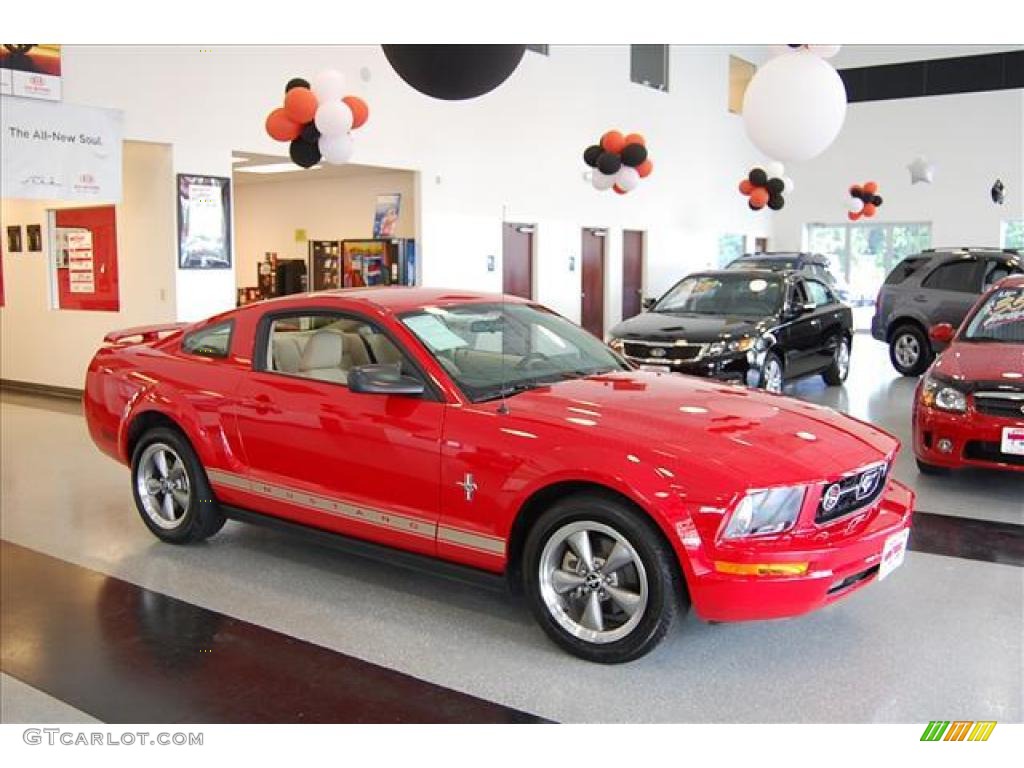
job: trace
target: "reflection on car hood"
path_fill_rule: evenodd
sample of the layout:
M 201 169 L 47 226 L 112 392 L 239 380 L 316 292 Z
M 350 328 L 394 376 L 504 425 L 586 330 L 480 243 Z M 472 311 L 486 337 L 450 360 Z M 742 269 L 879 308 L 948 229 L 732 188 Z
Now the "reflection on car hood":
M 899 441 L 877 428 L 821 406 L 746 388 L 675 374 L 634 371 L 612 373 L 572 380 L 520 394 L 507 402 L 516 428 L 540 434 L 547 428 L 570 429 L 579 434 L 573 436 L 602 448 L 655 451 L 673 466 L 691 470 L 698 479 L 701 472 L 710 472 L 755 485 L 769 477 L 771 485 L 811 481 L 881 460 L 895 451 Z
M 653 341 L 664 341 L 685 340 L 691 342 L 713 342 L 724 338 L 731 339 L 758 335 L 778 322 L 774 317 L 763 318 L 705 315 L 690 313 L 678 313 L 646 312 L 618 324 L 609 333 L 616 338 L 632 338 Z

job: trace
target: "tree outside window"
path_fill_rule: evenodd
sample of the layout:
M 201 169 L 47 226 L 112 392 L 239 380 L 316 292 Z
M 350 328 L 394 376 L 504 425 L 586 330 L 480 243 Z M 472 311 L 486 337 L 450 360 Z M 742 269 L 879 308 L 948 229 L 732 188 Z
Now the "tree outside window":
M 1002 229 L 1001 242 L 1003 248 L 1013 248 L 1020 249 L 1024 248 L 1024 219 L 1010 220 L 1002 222 Z

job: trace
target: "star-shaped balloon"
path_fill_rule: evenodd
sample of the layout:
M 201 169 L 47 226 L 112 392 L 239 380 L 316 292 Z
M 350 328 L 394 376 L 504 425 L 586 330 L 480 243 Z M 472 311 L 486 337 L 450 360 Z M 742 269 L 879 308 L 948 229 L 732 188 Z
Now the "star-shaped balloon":
M 919 156 L 912 161 L 907 167 L 910 172 L 912 184 L 921 183 L 933 183 L 935 167 L 923 157 Z

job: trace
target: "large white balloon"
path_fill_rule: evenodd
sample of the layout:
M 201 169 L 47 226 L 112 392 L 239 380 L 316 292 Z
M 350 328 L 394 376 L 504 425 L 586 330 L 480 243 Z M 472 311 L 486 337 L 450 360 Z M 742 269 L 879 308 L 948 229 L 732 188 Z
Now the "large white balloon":
M 787 176 L 783 176 L 782 179 L 784 186 L 784 193 L 788 195 L 794 191 L 795 185 L 791 178 Z
M 345 79 L 341 72 L 332 69 L 323 71 L 314 76 L 311 81 L 311 89 L 320 104 L 341 99 L 345 94 Z
M 349 131 L 352 127 L 354 119 L 351 107 L 339 100 L 327 102 L 321 102 L 316 111 L 314 120 L 317 130 L 323 135 L 332 135 L 343 134 Z
M 343 133 L 334 135 L 324 135 L 319 138 L 318 146 L 323 159 L 327 163 L 338 165 L 346 163 L 351 159 L 354 151 L 354 145 L 350 133 Z
M 630 191 L 636 188 L 640 181 L 639 173 L 634 167 L 624 166 L 615 174 L 615 183 L 622 189 L 626 191 Z
M 744 97 L 743 118 L 748 136 L 758 149 L 769 157 L 785 162 L 808 160 L 820 154 L 835 140 L 844 121 L 847 103 L 844 85 L 834 67 L 816 55 L 804 49 L 768 60 L 757 72 L 749 84 Z
M 592 174 L 591 181 L 592 186 L 596 189 L 602 191 L 609 189 L 615 184 L 616 176 L 614 175 L 606 175 L 595 169 Z
M 839 52 L 841 46 L 836 44 L 811 44 L 807 46 L 811 52 L 823 58 L 831 58 Z

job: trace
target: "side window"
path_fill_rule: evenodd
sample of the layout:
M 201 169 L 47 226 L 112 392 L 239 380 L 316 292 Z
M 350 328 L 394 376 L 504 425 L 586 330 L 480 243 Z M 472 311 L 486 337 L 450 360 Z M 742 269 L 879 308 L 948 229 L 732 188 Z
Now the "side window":
M 973 258 L 946 263 L 933 270 L 924 280 L 923 287 L 939 290 L 944 290 L 971 293 L 981 293 L 981 282 L 979 278 L 979 262 Z
M 1011 266 L 1005 262 L 993 259 L 988 259 L 985 263 L 985 269 L 982 290 L 986 290 L 1000 280 L 1012 274 L 1020 273 L 1020 269 Z
M 229 352 L 233 327 L 233 322 L 229 321 L 207 327 L 187 335 L 182 342 L 182 350 L 187 353 L 212 358 L 226 358 Z
M 929 257 L 910 257 L 896 265 L 887 277 L 885 281 L 885 285 L 896 285 L 903 282 L 928 262 Z
M 397 346 L 375 325 L 361 319 L 323 311 L 272 317 L 267 335 L 267 350 L 262 369 L 289 375 L 347 385 L 349 371 L 356 367 L 369 364 L 382 364 L 397 365 L 401 373 L 415 375 L 414 369 Z
M 818 306 L 823 306 L 833 303 L 834 299 L 831 293 L 824 284 L 816 280 L 807 280 L 805 283 L 807 289 L 810 302 Z
M 793 284 L 790 295 L 790 299 L 791 303 L 798 305 L 809 303 L 810 300 L 804 286 L 804 281 L 798 281 Z

